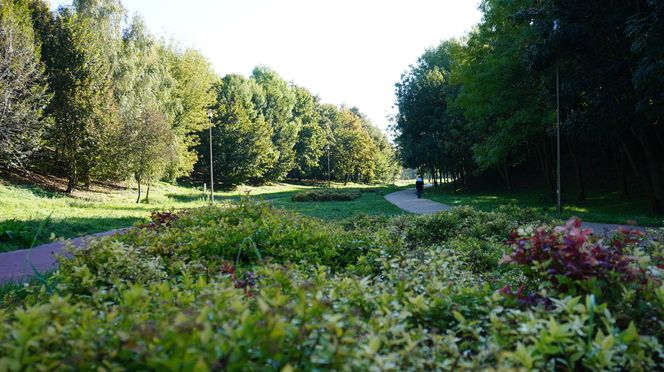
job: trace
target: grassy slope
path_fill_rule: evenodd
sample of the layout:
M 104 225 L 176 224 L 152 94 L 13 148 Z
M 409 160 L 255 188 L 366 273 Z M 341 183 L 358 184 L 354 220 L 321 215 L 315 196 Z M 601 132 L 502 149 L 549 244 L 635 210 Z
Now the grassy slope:
M 563 217 L 568 218 L 572 216 L 578 216 L 587 221 L 626 224 L 632 221 L 639 225 L 646 226 L 662 226 L 664 217 L 647 214 L 648 206 L 646 198 L 642 195 L 632 195 L 628 197 L 620 197 L 617 192 L 601 190 L 589 190 L 586 203 L 580 203 L 573 200 L 564 201 Z M 514 204 L 520 206 L 534 207 L 539 209 L 543 212 L 551 215 L 555 215 L 555 202 L 548 201 L 543 197 L 543 193 L 536 190 L 520 191 L 510 194 L 501 191 L 487 190 L 454 193 L 448 184 L 438 188 L 430 188 L 425 191 L 425 197 L 443 203 L 451 205 L 469 205 L 482 210 L 491 210 L 502 204 Z
M 48 242 L 52 238 L 68 238 L 125 227 L 147 219 L 152 211 L 197 207 L 207 204 L 206 195 L 199 189 L 164 184 L 151 190 L 150 204 L 135 204 L 135 191 L 102 189 L 76 192 L 73 197 L 47 191 L 35 186 L 4 185 L 0 183 L 0 252 L 30 247 L 36 235 L 36 244 Z M 326 219 L 335 219 L 348 217 L 359 213 L 395 215 L 403 212 L 388 202 L 379 193 L 366 193 L 360 198 L 351 202 L 295 203 L 290 200 L 293 193 L 312 186 L 284 184 L 259 187 L 241 187 L 234 191 L 215 193 L 217 200 L 236 200 L 247 194 L 258 199 L 273 200 L 274 204 L 281 207 L 296 210 L 305 214 Z M 396 188 L 383 188 L 385 193 Z M 349 187 L 361 187 L 358 185 L 349 185 Z

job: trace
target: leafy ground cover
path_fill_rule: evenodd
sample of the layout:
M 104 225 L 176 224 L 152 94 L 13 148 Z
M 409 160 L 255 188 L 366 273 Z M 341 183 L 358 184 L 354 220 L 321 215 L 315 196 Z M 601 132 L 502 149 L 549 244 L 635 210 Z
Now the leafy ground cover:
M 577 215 L 587 221 L 623 224 L 635 223 L 641 226 L 662 226 L 664 222 L 664 217 L 648 214 L 649 206 L 645 195 L 634 193 L 628 196 L 620 196 L 616 191 L 597 189 L 589 190 L 587 202 L 581 203 L 574 200 L 564 200 L 563 218 L 567 219 Z M 556 212 L 554 202 L 548 200 L 543 191 L 534 189 L 516 191 L 512 194 L 494 190 L 460 191 L 455 192 L 450 185 L 443 185 L 442 187 L 430 188 L 425 191 L 425 197 L 443 203 L 455 206 L 467 205 L 483 210 L 492 210 L 501 205 L 512 204 L 522 207 L 529 207 L 536 208 L 542 213 L 553 216 Z
M 136 222 L 148 220 L 151 212 L 158 210 L 175 210 L 205 206 L 209 196 L 199 188 L 159 184 L 150 190 L 150 203 L 135 203 L 135 191 L 130 189 L 103 187 L 96 187 L 89 191 L 76 191 L 72 197 L 61 193 L 49 191 L 36 186 L 10 185 L 0 183 L 0 252 L 30 247 L 32 243 L 39 244 L 48 242 L 54 238 L 71 238 L 130 226 Z M 341 206 L 333 202 L 322 206 L 317 203 L 292 203 L 291 198 L 295 192 L 312 189 L 312 185 L 283 183 L 258 187 L 242 186 L 235 190 L 215 193 L 217 200 L 238 200 L 246 194 L 261 200 L 270 200 L 282 207 L 296 210 L 312 216 L 331 219 L 348 217 L 360 213 L 375 213 L 397 214 L 401 212 L 377 193 L 369 194 L 351 204 Z M 353 190 L 369 189 L 360 185 L 348 185 Z M 388 192 L 397 187 L 383 187 L 378 189 Z M 333 184 L 337 189 L 343 185 Z
M 533 368 L 555 370 L 599 369 L 618 370 L 652 370 L 664 364 L 664 287 L 662 283 L 664 230 L 650 232 L 652 238 L 621 232 L 604 240 L 578 228 L 577 220 L 556 228 L 541 220 L 536 210 L 511 207 L 488 213 L 465 207 L 429 216 L 357 216 L 338 222 L 329 222 L 274 208 L 271 204 L 245 200 L 236 204 L 153 215 L 152 221 L 119 238 L 104 238 L 73 254 L 44 282 L 5 290 L 0 315 L 0 369 L 99 369 L 258 370 L 327 369 L 460 370 Z

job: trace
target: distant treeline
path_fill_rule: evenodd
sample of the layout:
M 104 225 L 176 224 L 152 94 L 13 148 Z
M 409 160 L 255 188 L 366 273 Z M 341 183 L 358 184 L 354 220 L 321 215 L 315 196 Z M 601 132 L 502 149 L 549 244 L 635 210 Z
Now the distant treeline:
M 67 193 L 94 180 L 122 180 L 133 178 L 140 184 L 160 179 L 173 181 L 193 174 L 207 180 L 209 108 L 212 112 L 216 183 L 232 186 L 245 182 L 260 183 L 280 180 L 288 176 L 303 178 L 327 178 L 327 150 L 329 145 L 331 175 L 333 179 L 367 182 L 394 179 L 400 170 L 394 150 L 383 133 L 371 124 L 358 110 L 319 104 L 318 98 L 305 89 L 286 82 L 270 69 L 259 66 L 249 79 L 234 74 L 221 78 L 214 73 L 208 60 L 194 49 L 183 49 L 157 38 L 148 31 L 139 16 L 128 20 L 120 0 L 74 0 L 72 6 L 51 10 L 44 0 L 5 0 L 0 3 L 0 168 L 35 170 L 67 178 Z
M 482 22 L 462 40 L 449 40 L 425 52 L 396 85 L 398 113 L 393 124 L 397 136 L 396 140 L 406 166 L 417 167 L 442 178 L 448 177 L 461 185 L 494 172 L 501 176 L 507 190 L 512 190 L 514 178 L 538 180 L 554 195 L 556 160 L 556 76 L 559 71 L 562 165 L 564 178 L 574 180 L 576 198 L 586 199 L 586 183 L 610 185 L 625 195 L 632 184 L 640 187 L 630 192 L 647 192 L 653 212 L 664 213 L 664 6 L 664 2 L 653 0 L 606 1 L 602 0 L 485 0 L 481 2 Z

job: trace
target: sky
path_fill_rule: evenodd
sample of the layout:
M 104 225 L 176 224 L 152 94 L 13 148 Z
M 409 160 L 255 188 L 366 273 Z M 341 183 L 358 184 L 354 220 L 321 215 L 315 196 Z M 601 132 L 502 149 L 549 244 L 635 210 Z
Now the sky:
M 385 130 L 389 124 L 388 117 L 394 113 L 394 85 L 411 64 L 415 63 L 424 50 L 450 38 L 462 36 L 481 20 L 481 14 L 477 8 L 479 0 L 186 0 L 122 0 L 130 15 L 138 14 L 144 19 L 149 29 L 157 36 L 176 41 L 180 46 L 196 48 L 210 60 L 216 72 L 222 76 L 229 73 L 238 73 L 248 76 L 256 65 L 264 65 L 273 69 L 285 79 L 306 88 L 320 97 L 322 102 L 357 107 L 378 127 Z M 54 7 L 71 4 L 71 0 L 49 0 Z

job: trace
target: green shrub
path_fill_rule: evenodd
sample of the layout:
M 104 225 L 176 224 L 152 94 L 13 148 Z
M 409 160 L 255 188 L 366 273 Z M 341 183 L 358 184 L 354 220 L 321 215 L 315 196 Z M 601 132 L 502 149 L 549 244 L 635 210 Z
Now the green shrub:
M 447 246 L 459 255 L 462 262 L 466 263 L 469 270 L 475 273 L 490 273 L 499 270 L 499 264 L 504 255 L 510 250 L 507 245 L 499 243 L 492 243 L 484 241 L 474 237 L 464 237 L 460 236 L 452 239 L 448 242 Z
M 463 370 L 655 370 L 664 363 L 661 326 L 664 315 L 664 286 L 652 287 L 648 321 L 624 321 L 624 308 L 632 303 L 628 293 L 619 301 L 626 306 L 599 303 L 594 295 L 571 296 L 542 292 L 547 302 L 524 304 L 498 290 L 507 278 L 496 261 L 504 248 L 500 235 L 513 227 L 506 214 L 490 214 L 467 209 L 440 215 L 389 220 L 359 217 L 338 227 L 247 201 L 234 206 L 201 208 L 169 219 L 167 224 L 136 229 L 119 238 L 106 238 L 90 244 L 87 250 L 76 251 L 44 285 L 32 284 L 23 304 L 0 309 L 0 370 L 128 370 Z M 637 258 L 645 261 L 651 258 L 644 249 Z M 409 249 L 402 249 L 407 238 Z
M 292 196 L 292 201 L 297 202 L 314 202 L 337 201 L 350 201 L 361 197 L 362 193 L 357 190 L 343 190 L 321 189 L 301 191 Z
M 173 221 L 166 229 L 137 229 L 120 238 L 126 243 L 142 247 L 151 253 L 166 257 L 176 257 L 175 262 L 179 262 L 179 257 L 195 258 L 203 258 L 209 263 L 217 264 L 222 261 L 229 261 L 241 265 L 254 264 L 267 260 L 278 263 L 304 263 L 312 265 L 326 265 L 336 271 L 356 263 L 359 257 L 366 256 L 376 249 L 394 245 L 386 237 L 382 238 L 353 231 L 346 231 L 335 225 L 271 207 L 267 204 L 254 204 L 248 200 L 239 204 L 225 207 L 209 207 L 192 210 Z

